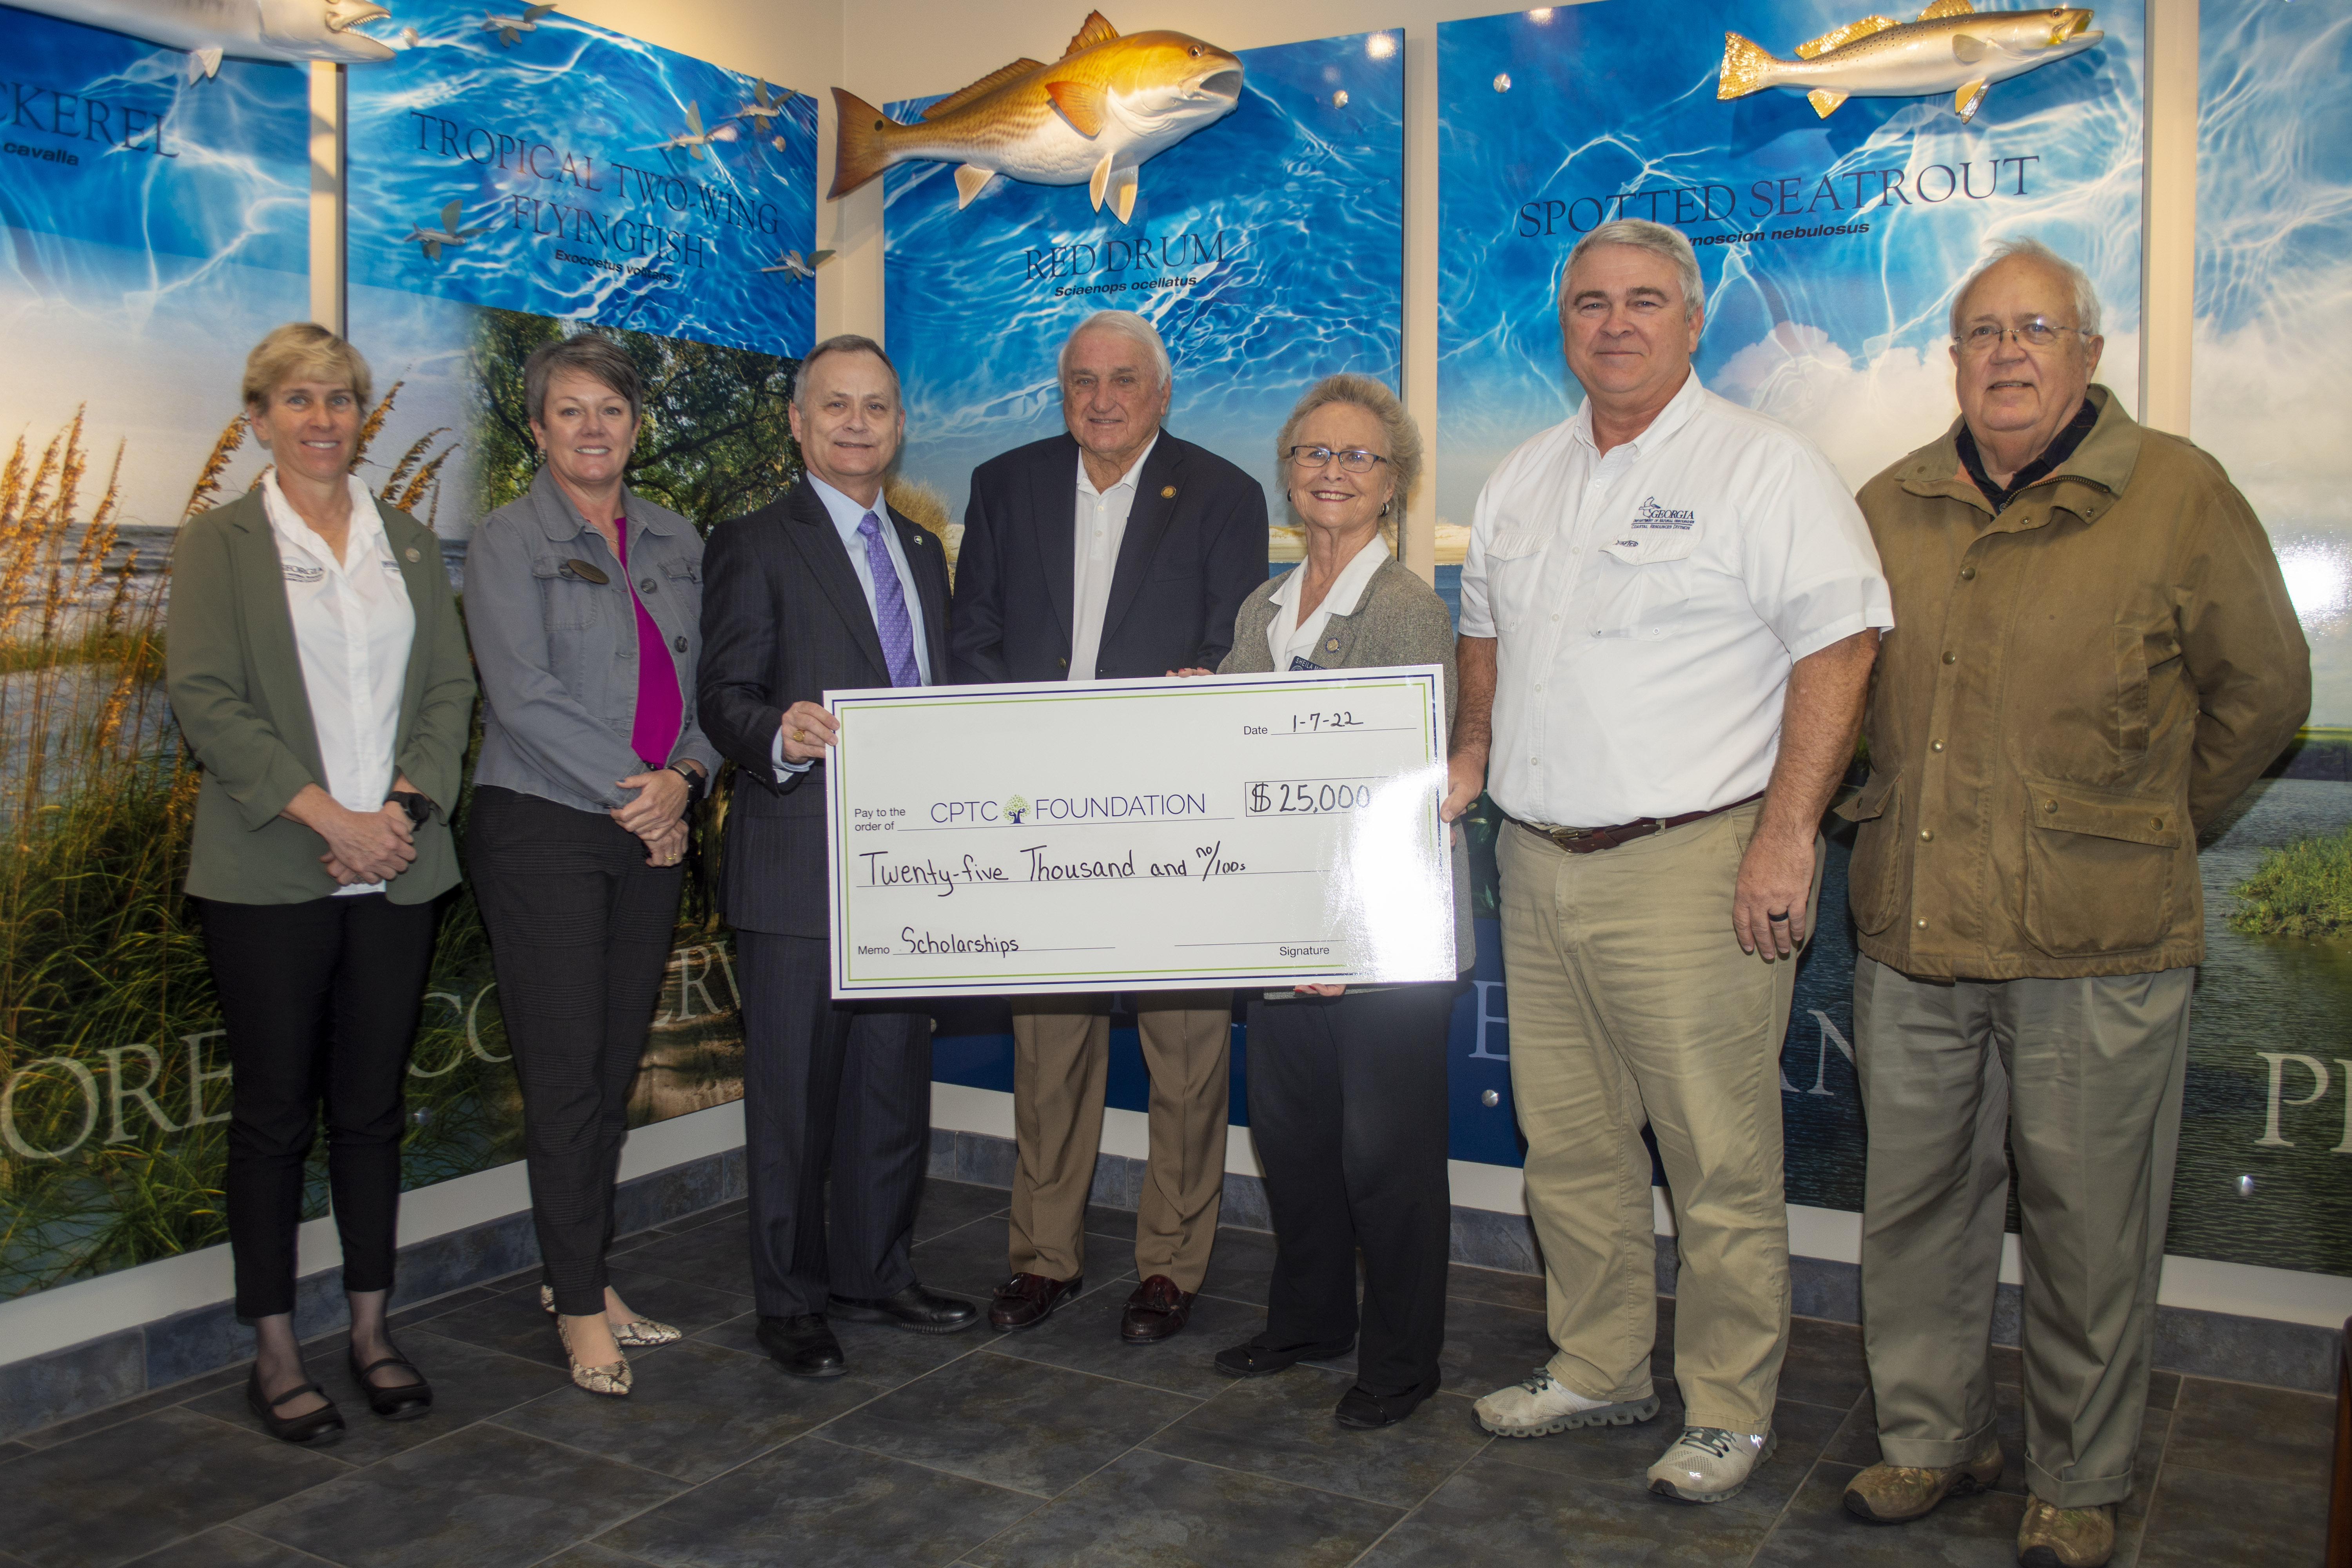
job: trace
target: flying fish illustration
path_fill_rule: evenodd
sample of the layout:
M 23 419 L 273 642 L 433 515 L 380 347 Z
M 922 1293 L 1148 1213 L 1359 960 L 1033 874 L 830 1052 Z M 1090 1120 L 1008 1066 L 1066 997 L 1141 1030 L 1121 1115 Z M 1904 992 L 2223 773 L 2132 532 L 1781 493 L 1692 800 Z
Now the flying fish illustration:
M 1805 93 L 1819 116 L 1826 118 L 1849 97 L 1909 97 L 1951 93 L 1953 110 L 1966 122 L 1978 111 L 1990 85 L 2094 47 L 2103 40 L 2103 31 L 2088 30 L 2094 11 L 2066 5 L 2043 10 L 1975 12 L 1969 0 L 1934 0 L 1914 23 L 1901 24 L 1877 14 L 1850 23 L 1797 47 L 1798 60 L 1781 60 L 1740 34 L 1727 32 L 1717 96 L 1727 100 L 1774 87 Z
M 759 269 L 763 273 L 783 273 L 787 283 L 794 283 L 814 279 L 815 268 L 835 254 L 832 249 L 814 250 L 804 258 L 797 249 L 785 250 L 775 262 Z
M 960 207 L 969 205 L 996 174 L 1042 184 L 1086 184 L 1096 211 L 1108 201 L 1121 222 L 1129 221 L 1139 189 L 1139 165 L 1237 108 L 1244 70 L 1234 55 L 1192 37 L 1165 30 L 1123 37 L 1097 12 L 1090 14 L 1061 58 L 1049 65 L 1021 58 L 931 105 L 918 123 L 901 125 L 843 89 L 833 89 L 840 120 L 836 169 L 829 197 L 840 197 L 899 163 L 923 161 L 955 163 Z
M 400 243 L 420 243 L 426 258 L 438 261 L 443 247 L 455 247 L 485 231 L 482 227 L 459 227 L 462 200 L 451 200 L 440 211 L 437 228 L 427 228 L 423 224 L 415 225 Z
M 535 4 L 527 5 L 520 15 L 486 13 L 480 30 L 498 32 L 502 47 L 510 48 L 519 42 L 521 34 L 536 30 L 540 20 L 556 10 L 555 4 Z
M 688 131 L 657 144 L 657 151 L 683 150 L 698 160 L 706 157 L 706 147 L 714 142 L 733 141 L 737 135 L 737 127 L 731 123 L 723 123 L 706 132 L 698 114 L 698 102 L 689 102 L 686 112 Z
M 391 59 L 395 52 L 383 42 L 352 29 L 392 15 L 372 0 L 250 0 L 235 5 L 217 0 L 23 0 L 19 8 L 120 33 L 188 53 L 183 72 L 188 84 L 215 75 L 223 57 L 278 61 L 323 60 L 356 64 Z

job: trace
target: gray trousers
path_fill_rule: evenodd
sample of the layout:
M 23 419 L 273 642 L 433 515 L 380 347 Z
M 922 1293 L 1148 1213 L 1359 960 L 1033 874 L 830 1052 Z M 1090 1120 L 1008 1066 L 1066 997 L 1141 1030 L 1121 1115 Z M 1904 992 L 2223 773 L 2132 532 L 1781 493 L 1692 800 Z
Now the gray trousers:
M 1943 983 L 1916 981 L 1865 957 L 1857 960 L 1853 1016 L 1869 1146 L 1862 1259 L 1864 1327 L 1884 1460 L 1899 1466 L 1951 1467 L 1983 1453 L 1996 1423 L 1989 1351 L 2008 1188 L 2004 1132 L 2016 1159 L 2022 1235 L 2022 1381 L 2029 1488 L 2053 1507 L 2083 1508 L 2126 1499 L 2146 1405 L 2158 1290 L 2178 1144 L 2194 969 L 2111 977 Z

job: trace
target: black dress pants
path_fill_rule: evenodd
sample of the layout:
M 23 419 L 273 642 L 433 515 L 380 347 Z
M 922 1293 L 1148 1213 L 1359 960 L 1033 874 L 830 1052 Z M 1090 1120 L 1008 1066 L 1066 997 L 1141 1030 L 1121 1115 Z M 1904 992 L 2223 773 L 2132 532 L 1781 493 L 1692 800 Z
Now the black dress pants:
M 1359 1342 L 1358 1381 L 1379 1393 L 1400 1393 L 1436 1374 L 1443 1347 L 1450 1233 L 1446 1037 L 1457 986 L 1438 983 L 1347 993 L 1337 998 L 1252 999 L 1247 1009 L 1247 1094 L 1252 1134 L 1261 1161 L 1277 1247 L 1262 1343 L 1277 1346 Z M 1357 1290 L 1358 1248 L 1363 1256 L 1364 1289 L 1360 1315 Z
M 627 1105 L 670 955 L 685 870 L 647 865 L 645 842 L 600 811 L 586 811 L 501 787 L 476 787 L 467 837 L 467 866 L 490 943 L 502 1014 L 523 1097 L 526 1160 L 545 1276 L 560 1314 L 583 1317 L 604 1310 L 604 1258 L 614 1234 L 614 1186 L 627 1131 Z
M 892 1295 L 915 1281 L 910 1239 L 929 1148 L 931 1022 L 923 1004 L 835 1004 L 830 995 L 828 944 L 825 940 L 739 930 L 737 942 L 746 1037 L 745 1097 L 751 1262 L 757 1313 L 775 1317 L 823 1313 L 830 1294 L 868 1300 Z
M 328 1130 L 330 1193 L 342 1251 L 342 1286 L 350 1293 L 388 1289 L 394 1282 L 400 1143 L 404 1130 L 403 1080 L 418 1021 L 438 915 L 437 903 L 394 904 L 383 894 L 360 894 L 270 906 L 197 899 L 207 956 L 222 1009 L 232 1070 L 232 1110 L 226 1135 L 225 1196 L 235 1271 L 236 1316 L 243 1321 L 290 1312 L 294 1308 L 297 1238 L 306 1168 L 323 1101 Z

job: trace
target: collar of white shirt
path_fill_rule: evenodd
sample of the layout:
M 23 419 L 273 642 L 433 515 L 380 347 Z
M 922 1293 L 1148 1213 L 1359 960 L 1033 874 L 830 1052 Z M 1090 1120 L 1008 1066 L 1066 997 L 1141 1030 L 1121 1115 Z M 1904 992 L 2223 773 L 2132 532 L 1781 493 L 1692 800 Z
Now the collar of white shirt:
M 1132 490 L 1139 481 L 1140 470 L 1156 447 L 1160 433 L 1156 431 L 1132 465 L 1117 482 L 1107 489 L 1098 489 L 1092 480 L 1086 463 L 1087 452 L 1081 447 L 1077 468 L 1077 489 L 1080 495 L 1100 499 L 1122 488 Z
M 374 499 L 356 475 L 348 476 L 351 510 L 344 560 L 337 562 L 323 541 L 294 510 L 283 492 L 274 469 L 264 476 L 261 485 L 264 508 L 274 532 L 278 538 L 348 574 L 349 564 L 363 560 L 363 552 L 384 532 Z
M 1679 389 L 1642 433 L 1625 445 L 1636 456 L 1654 449 L 1687 424 L 1696 414 L 1706 395 L 1695 369 L 1689 372 Z M 1592 433 L 1592 402 L 1588 395 L 1570 424 L 1570 437 L 1598 453 L 1598 446 Z
M 1360 600 L 1373 575 L 1391 555 L 1383 537 L 1378 531 L 1343 565 L 1317 609 L 1332 616 L 1346 616 L 1355 613 Z M 1273 604 L 1287 608 L 1297 597 L 1307 563 L 1303 561 L 1298 567 L 1282 576 L 1270 598 Z
M 865 515 L 870 511 L 875 514 L 887 538 L 895 531 L 889 522 L 886 499 L 878 492 L 871 505 L 863 505 L 811 472 L 804 471 L 804 476 L 825 508 L 845 547 L 854 550 L 862 548 L 858 529 Z

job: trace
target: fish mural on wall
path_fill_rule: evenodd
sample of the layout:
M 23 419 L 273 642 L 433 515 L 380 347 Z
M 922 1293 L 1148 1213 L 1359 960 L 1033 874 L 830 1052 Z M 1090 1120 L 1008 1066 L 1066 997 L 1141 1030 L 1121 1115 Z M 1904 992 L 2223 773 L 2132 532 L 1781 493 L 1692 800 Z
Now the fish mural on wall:
M 916 123 L 901 125 L 844 89 L 833 89 L 839 117 L 835 176 L 828 198 L 844 196 L 898 163 L 919 161 L 955 163 L 960 207 L 966 206 L 999 174 L 1036 184 L 1086 184 L 1096 211 L 1108 204 L 1121 222 L 1129 221 L 1139 189 L 1139 165 L 1236 109 L 1244 70 L 1234 54 L 1184 34 L 1156 30 L 1123 37 L 1097 12 L 1090 14 L 1061 58 L 1049 65 L 1023 58 L 937 102 Z
M 356 64 L 391 60 L 395 50 L 382 41 L 352 29 L 362 24 L 388 17 L 392 13 L 371 0 L 9 0 L 18 8 L 129 36 L 188 53 L 183 75 L 189 83 L 215 75 L 224 56 L 279 62 L 324 61 Z
M 775 262 L 759 268 L 764 274 L 782 274 L 785 283 L 795 283 L 814 279 L 814 269 L 836 254 L 833 249 L 814 249 L 805 258 L 796 249 L 787 249 L 781 254 Z
M 2105 33 L 2088 29 L 2095 12 L 2076 5 L 2024 11 L 1975 12 L 1969 0 L 1935 0 L 1914 23 L 1900 24 L 1885 16 L 1868 16 L 1796 47 L 1797 60 L 1782 60 L 1742 35 L 1727 32 L 1718 83 L 1718 100 L 1730 100 L 1774 87 L 1805 93 L 1819 116 L 1826 118 L 1849 97 L 1907 97 L 1952 93 L 1952 109 L 1964 122 L 1974 117 L 1990 85 L 2095 47 Z
M 557 9 L 554 4 L 528 5 L 520 14 L 485 13 L 480 30 L 499 33 L 502 47 L 510 48 L 519 42 L 521 34 L 537 30 L 539 21 Z
M 488 231 L 482 227 L 460 227 L 462 200 L 453 199 L 440 210 L 437 227 L 427 227 L 421 222 L 415 225 L 400 243 L 419 243 L 426 258 L 438 262 L 442 247 L 460 245 L 468 239 Z

